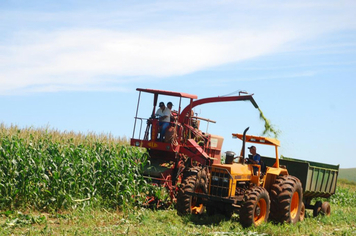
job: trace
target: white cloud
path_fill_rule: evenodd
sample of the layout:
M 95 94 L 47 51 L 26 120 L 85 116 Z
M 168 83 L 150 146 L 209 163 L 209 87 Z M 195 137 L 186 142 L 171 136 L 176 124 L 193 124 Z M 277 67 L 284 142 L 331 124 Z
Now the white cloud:
M 71 88 L 76 86 L 80 90 L 80 86 L 89 85 L 96 86 L 101 83 L 112 82 L 120 82 L 120 77 L 140 76 L 141 75 L 159 77 L 190 73 L 201 69 L 226 63 L 254 57 L 268 53 L 287 41 L 293 39 L 293 33 L 281 34 L 275 34 L 268 31 L 264 32 L 246 32 L 242 33 L 224 32 L 207 32 L 189 35 L 181 35 L 174 32 L 126 33 L 99 29 L 97 30 L 74 30 L 38 34 L 37 38 L 30 42 L 22 42 L 1 51 L 2 70 L 0 81 L 2 85 L 0 89 L 0 93 L 35 85 L 53 85 L 57 84 L 65 90 L 65 84 Z M 117 79 L 107 81 L 106 77 L 115 75 Z M 23 39 L 30 37 L 22 34 Z
M 105 19 L 118 17 L 118 21 L 126 22 L 126 27 L 109 27 L 107 22 L 103 28 L 83 25 L 89 19 L 85 17 L 74 27 L 47 29 L 33 27 L 35 30 L 15 31 L 7 34 L 8 38 L 0 46 L 0 94 L 10 94 L 15 92 L 32 91 L 89 90 L 121 89 L 122 83 L 126 83 L 135 78 L 136 82 L 140 76 L 162 78 L 177 75 L 182 75 L 227 63 L 236 62 L 293 48 L 292 42 L 306 41 L 310 38 L 336 30 L 354 28 L 355 17 L 351 14 L 354 4 L 350 7 L 322 4 L 288 4 L 276 2 L 267 5 L 245 2 L 239 4 L 223 1 L 216 5 L 212 3 L 207 4 L 199 10 L 189 10 L 189 15 L 184 14 L 184 7 L 175 8 L 173 4 L 162 4 L 162 11 L 157 4 L 145 13 L 135 13 L 127 10 L 124 19 L 120 19 L 120 12 L 112 15 L 105 16 Z M 172 15 L 163 15 L 168 9 L 179 9 Z M 71 12 L 65 13 L 64 17 L 73 16 L 77 20 L 81 17 Z M 49 20 L 50 16 L 45 12 L 37 18 Z M 59 21 L 61 13 L 55 13 L 54 20 Z M 254 15 L 245 14 L 245 9 L 251 9 Z M 132 21 L 128 20 L 129 13 L 132 13 Z M 85 14 L 91 11 L 86 8 Z M 26 13 L 26 18 L 32 15 Z M 99 13 L 98 18 L 104 17 Z M 141 9 L 136 6 L 132 9 Z

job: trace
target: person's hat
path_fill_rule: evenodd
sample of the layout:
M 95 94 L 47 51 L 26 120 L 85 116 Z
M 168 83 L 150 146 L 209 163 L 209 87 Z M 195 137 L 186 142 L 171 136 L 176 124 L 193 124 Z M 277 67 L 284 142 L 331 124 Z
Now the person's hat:
M 159 107 L 164 106 L 164 104 L 165 103 L 161 102 L 159 103 Z
M 168 102 L 167 105 L 168 107 L 168 105 L 172 105 L 173 107 L 173 103 L 172 102 Z
M 252 146 L 248 147 L 248 149 L 256 148 L 254 147 L 256 146 Z

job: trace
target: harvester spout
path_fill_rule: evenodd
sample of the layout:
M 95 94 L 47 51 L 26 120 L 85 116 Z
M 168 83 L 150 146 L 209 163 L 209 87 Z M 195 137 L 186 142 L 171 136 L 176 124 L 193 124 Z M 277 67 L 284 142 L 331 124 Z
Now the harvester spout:
M 237 96 L 217 97 L 213 97 L 196 100 L 184 108 L 178 121 L 180 123 L 184 123 L 184 119 L 185 121 L 186 117 L 190 117 L 191 111 L 193 108 L 199 105 L 210 103 L 222 102 L 237 101 L 250 101 L 256 109 L 258 106 L 256 102 L 252 96 L 254 95 L 252 93 L 251 95 Z
M 252 104 L 253 104 L 256 109 L 258 109 L 259 108 L 256 102 L 252 96 L 250 99 L 250 100 Z

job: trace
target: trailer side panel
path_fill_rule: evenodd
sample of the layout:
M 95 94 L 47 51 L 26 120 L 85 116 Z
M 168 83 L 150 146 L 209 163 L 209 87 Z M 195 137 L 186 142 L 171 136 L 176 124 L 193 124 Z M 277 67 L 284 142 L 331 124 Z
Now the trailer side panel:
M 304 193 L 303 194 L 304 198 L 309 198 L 320 197 L 327 198 L 334 194 L 336 190 L 336 186 L 339 168 L 339 165 L 332 165 L 321 163 L 316 162 L 312 162 L 291 158 L 285 158 L 279 160 L 280 165 L 285 165 L 290 175 L 296 176 L 300 180 L 302 184 Z M 262 157 L 262 160 L 265 162 L 266 166 L 272 166 L 275 160 L 274 158 L 266 157 Z

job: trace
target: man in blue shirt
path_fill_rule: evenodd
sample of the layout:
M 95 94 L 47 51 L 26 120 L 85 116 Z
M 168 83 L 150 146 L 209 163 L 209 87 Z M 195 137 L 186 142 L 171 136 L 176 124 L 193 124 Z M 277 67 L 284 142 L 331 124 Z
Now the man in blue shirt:
M 252 156 L 252 158 L 249 158 L 249 162 L 253 164 L 256 164 L 261 165 L 261 159 L 260 155 L 256 152 L 256 147 L 254 146 L 249 147 L 247 148 L 249 149 Z M 258 167 L 253 167 L 254 171 L 254 174 L 256 174 L 258 170 Z

